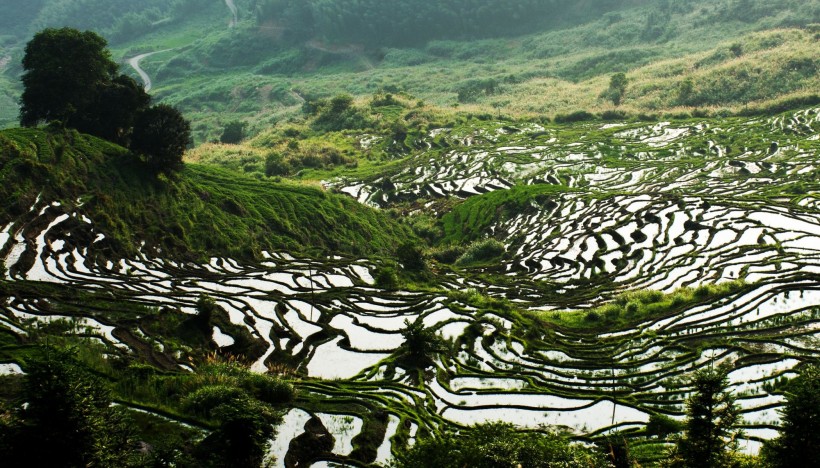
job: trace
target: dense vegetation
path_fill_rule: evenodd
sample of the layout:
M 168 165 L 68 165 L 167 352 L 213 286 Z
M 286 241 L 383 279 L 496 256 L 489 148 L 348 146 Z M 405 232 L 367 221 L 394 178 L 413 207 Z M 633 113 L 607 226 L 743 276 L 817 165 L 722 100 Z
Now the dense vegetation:
M 0 198 L 9 209 L 2 216 L 18 216 L 26 212 L 40 193 L 68 205 L 80 204 L 107 239 L 96 246 L 108 254 L 134 254 L 143 240 L 148 248 L 187 254 L 220 251 L 241 257 L 253 257 L 263 250 L 330 251 L 352 254 L 392 253 L 397 237 L 406 238 L 408 231 L 386 216 L 345 197 L 328 194 L 312 187 L 262 181 L 212 167 L 188 165 L 176 177 L 158 180 L 135 158 L 122 148 L 92 137 L 58 129 L 54 130 L 11 130 L 0 132 L 0 156 L 2 162 Z
M 512 36 L 560 24 L 565 25 L 575 20 L 589 18 L 625 3 L 618 0 L 579 3 L 565 0 L 540 1 L 536 0 L 462 0 L 440 1 L 406 0 L 339 2 L 324 0 L 297 1 L 292 0 L 262 0 L 257 2 L 257 21 L 263 24 L 274 22 L 289 30 L 291 37 L 306 39 L 316 36 L 335 42 L 353 42 L 376 46 L 402 46 L 423 44 L 432 39 L 472 39 L 481 37 Z
M 10 465 L 266 467 L 274 451 L 287 466 L 329 465 L 463 467 L 637 466 L 763 468 L 814 462 L 817 444 L 818 373 L 820 173 L 816 166 L 820 120 L 817 49 L 820 2 L 791 0 L 587 1 L 256 0 L 148 2 L 41 0 L 0 9 L 0 105 L 20 99 L 22 128 L 0 131 L 0 258 L 0 314 L 0 458 Z M 130 63 L 157 79 L 157 106 L 135 80 L 120 73 L 115 58 L 151 51 Z M 99 35 L 66 28 L 28 34 L 56 22 L 105 32 L 116 47 L 112 55 Z M 192 129 L 201 145 L 181 160 Z M 170 103 L 195 116 L 193 127 Z M 17 109 L 2 106 L 0 122 Z
M 818 1 L 779 0 L 652 2 L 469 2 L 470 8 L 457 7 L 457 2 L 302 2 L 237 0 L 239 24 L 225 29 L 230 12 L 222 3 L 187 0 L 143 8 L 96 1 L 74 2 L 44 1 L 41 8 L 6 6 L 19 21 L 6 38 L 8 52 L 0 54 L 0 126 L 15 121 L 21 47 L 32 33 L 43 26 L 71 26 L 98 30 L 114 44 L 117 60 L 152 51 L 162 52 L 143 61 L 142 66 L 154 80 L 156 97 L 181 109 L 196 121 L 193 131 L 198 142 L 218 140 L 225 123 L 236 120 L 248 121 L 252 134 L 275 122 L 297 116 L 303 98 L 328 97 L 345 91 L 357 97 L 383 90 L 407 92 L 429 103 L 444 107 L 455 105 L 505 114 L 567 114 L 579 110 L 602 112 L 613 106 L 608 86 L 612 73 L 626 72 L 629 84 L 618 103 L 626 112 L 653 113 L 692 107 L 736 110 L 808 95 L 817 87 L 814 24 L 820 22 Z M 112 12 L 126 12 L 114 20 Z M 411 33 L 412 45 L 404 44 Z

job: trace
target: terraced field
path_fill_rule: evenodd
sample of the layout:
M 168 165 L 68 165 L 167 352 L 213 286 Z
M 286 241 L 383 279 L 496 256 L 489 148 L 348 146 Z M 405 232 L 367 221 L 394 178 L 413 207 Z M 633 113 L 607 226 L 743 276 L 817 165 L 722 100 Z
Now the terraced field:
M 386 463 L 393 452 L 440 428 L 501 419 L 534 431 L 557 425 L 586 440 L 618 429 L 632 435 L 636 450 L 650 452 L 665 441 L 640 432 L 654 413 L 682 420 L 689 373 L 704 366 L 729 365 L 731 383 L 744 413 L 744 451 L 757 452 L 761 441 L 773 437 L 783 398 L 777 384 L 803 362 L 820 358 L 820 207 L 817 196 L 819 108 L 767 119 L 707 119 L 674 123 L 582 124 L 554 126 L 484 122 L 434 131 L 416 144 L 419 152 L 375 176 L 327 181 L 326 185 L 379 208 L 397 207 L 435 217 L 442 227 L 442 245 L 494 238 L 505 244 L 506 254 L 494 264 L 464 270 L 439 264 L 440 286 L 420 291 L 389 291 L 373 286 L 380 261 L 345 258 L 303 259 L 280 252 L 264 253 L 264 261 L 249 263 L 214 257 L 209 263 L 180 262 L 150 257 L 95 261 L 69 237 L 72 224 L 89 222 L 80 202 L 71 206 L 39 199 L 25 219 L 1 229 L 0 248 L 10 279 L 18 284 L 0 310 L 0 325 L 24 336 L 41 323 L 63 318 L 73 322 L 73 332 L 103 341 L 117 349 L 146 353 L 167 368 L 186 366 L 186 351 L 163 346 L 140 322 L 107 310 L 84 307 L 84 294 L 158 310 L 193 312 L 201 295 L 213 298 L 236 328 L 213 328 L 212 346 L 228 349 L 241 338 L 237 330 L 245 329 L 259 349 L 252 368 L 292 374 L 300 397 L 288 413 L 270 450 L 280 461 L 297 456 L 288 447 L 314 414 L 336 438 L 333 450 L 307 462 L 321 467 L 335 461 L 362 465 Z M 435 367 L 421 374 L 404 369 L 398 354 L 406 321 L 420 320 L 449 341 L 448 350 L 435 356 Z M 624 306 L 608 317 L 606 303 Z M 638 313 L 657 304 L 652 314 Z

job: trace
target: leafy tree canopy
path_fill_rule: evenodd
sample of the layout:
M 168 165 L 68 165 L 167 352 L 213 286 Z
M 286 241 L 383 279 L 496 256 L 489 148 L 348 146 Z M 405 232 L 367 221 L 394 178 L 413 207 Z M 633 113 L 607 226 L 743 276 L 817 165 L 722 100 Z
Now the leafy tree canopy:
M 157 172 L 169 172 L 179 169 L 182 165 L 182 157 L 186 148 L 191 141 L 191 133 L 190 124 L 177 109 L 171 106 L 160 104 L 144 111 L 137 116 L 134 127 L 131 148 L 135 152 L 144 156 L 147 164 Z
M 34 126 L 42 122 L 59 121 L 64 125 L 127 146 L 136 114 L 150 104 L 150 98 L 141 86 L 128 76 L 118 74 L 118 65 L 112 61 L 104 39 L 95 33 L 89 31 L 83 32 L 69 28 L 42 30 L 27 45 L 23 62 L 25 72 L 22 78 L 24 89 L 21 99 L 20 123 L 24 126 Z
M 77 364 L 69 352 L 53 349 L 44 349 L 41 355 L 30 361 L 26 368 L 27 372 L 24 393 L 25 406 L 19 411 L 14 420 L 0 427 L 6 440 L 0 444 L 0 455 L 5 466 L 15 467 L 32 466 L 74 467 L 87 466 L 127 466 L 134 455 L 133 449 L 134 437 L 124 412 L 119 408 L 111 406 L 111 392 L 104 383 Z
M 49 121 L 60 121 L 71 127 L 75 127 L 86 118 L 86 114 L 92 110 L 97 97 L 98 90 L 113 80 L 118 69 L 106 48 L 107 41 L 95 33 L 89 31 L 83 32 L 69 28 L 60 29 L 46 29 L 36 34 L 26 47 L 23 62 L 24 73 L 22 79 L 25 88 L 21 98 L 20 120 L 22 126 L 33 126 L 40 122 Z
M 798 377 L 790 382 L 786 390 L 786 403 L 781 413 L 782 417 L 781 435 L 764 447 L 763 455 L 772 467 L 820 466 L 820 429 L 820 372 L 820 366 L 813 365 L 803 369 Z

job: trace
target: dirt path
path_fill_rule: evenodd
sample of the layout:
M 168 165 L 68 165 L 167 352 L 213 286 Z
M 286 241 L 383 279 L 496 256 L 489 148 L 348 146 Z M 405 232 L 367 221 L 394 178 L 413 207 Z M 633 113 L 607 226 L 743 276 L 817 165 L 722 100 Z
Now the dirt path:
M 238 23 L 238 10 L 233 0 L 225 0 L 226 5 L 230 10 L 232 15 L 232 19 L 230 23 L 229 22 L 229 27 L 235 27 Z
M 156 54 L 168 51 L 172 49 L 164 49 L 166 50 L 157 51 L 138 55 L 134 57 L 127 60 L 128 64 L 137 72 L 144 84 L 144 88 L 146 92 L 150 91 L 152 87 L 152 81 L 150 77 L 140 66 L 140 62 L 147 57 Z

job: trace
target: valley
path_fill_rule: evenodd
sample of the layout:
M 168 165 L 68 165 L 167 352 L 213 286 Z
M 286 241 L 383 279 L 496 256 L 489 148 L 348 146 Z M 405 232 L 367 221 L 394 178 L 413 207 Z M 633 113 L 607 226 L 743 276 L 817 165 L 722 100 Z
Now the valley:
M 89 254 L 105 238 L 77 200 L 38 198 L 24 216 L 6 225 L 0 238 L 8 277 L 2 324 L 21 338 L 47 323 L 64 320 L 70 333 L 101 342 L 105 348 L 145 355 L 169 369 L 187 366 L 185 348 L 172 348 L 127 314 L 119 318 L 104 311 L 118 304 L 194 315 L 199 297 L 212 298 L 229 320 L 213 327 L 208 347 L 228 350 L 241 340 L 253 343 L 251 369 L 292 374 L 299 396 L 285 416 L 273 451 L 281 461 L 287 453 L 287 438 L 299 435 L 309 412 L 317 412 L 338 443 L 322 460 L 355 463 L 382 463 L 417 437 L 447 428 L 502 419 L 522 428 L 563 427 L 580 439 L 601 437 L 614 429 L 633 436 L 633 450 L 651 461 L 661 453 L 665 441 L 644 435 L 643 428 L 653 413 L 681 420 L 689 391 L 684 376 L 705 366 L 732 365 L 729 378 L 743 417 L 742 451 L 753 454 L 774 434 L 783 398 L 778 383 L 793 376 L 795 367 L 818 358 L 820 221 L 814 194 L 820 108 L 766 118 L 696 119 L 683 122 L 539 125 L 490 121 L 434 130 L 414 144 L 413 155 L 368 176 L 345 175 L 323 182 L 328 188 L 385 210 L 396 203 L 441 220 L 444 239 L 473 241 L 489 236 L 504 244 L 501 256 L 458 269 L 438 262 L 435 285 L 402 289 L 378 287 L 375 278 L 386 261 L 377 257 L 292 255 L 288 250 L 262 251 L 257 261 L 215 257 L 205 261 L 175 261 L 150 248 L 116 260 Z M 400 360 L 405 322 L 419 321 L 449 342 L 431 369 L 419 375 Z M 379 427 L 366 449 L 376 458 L 349 458 L 363 427 Z M 85 299 L 62 294 L 60 285 L 88 295 L 101 305 L 87 308 Z M 87 224 L 89 245 L 72 240 L 77 224 Z M 441 202 L 465 199 L 445 212 Z
M 565 0 L 143 0 L 34 0 L 0 7 L 0 456 L 11 466 L 381 468 L 543 467 L 774 468 L 816 464 L 820 347 L 820 0 L 668 0 L 585 2 Z

